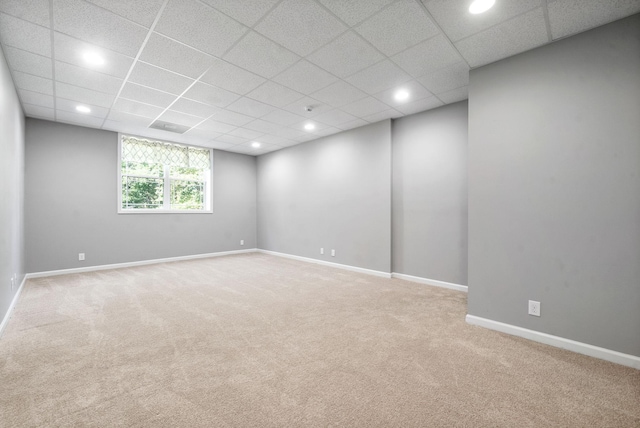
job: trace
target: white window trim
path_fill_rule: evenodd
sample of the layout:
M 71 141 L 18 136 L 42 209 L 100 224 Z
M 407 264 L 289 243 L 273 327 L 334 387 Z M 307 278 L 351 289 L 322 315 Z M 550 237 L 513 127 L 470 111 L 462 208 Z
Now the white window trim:
M 211 214 L 213 213 L 213 149 L 199 146 L 147 137 L 126 133 L 127 134 L 118 133 L 117 179 L 117 214 Z M 209 150 L 210 173 L 205 182 L 205 210 L 178 210 L 156 209 L 122 209 L 122 139 L 123 135 L 142 139 L 155 140 L 157 141 Z M 169 190 L 169 186 L 164 186 L 164 200 L 166 201 L 170 199 Z M 166 183 L 168 172 L 168 168 L 164 168 L 165 173 L 163 178 Z

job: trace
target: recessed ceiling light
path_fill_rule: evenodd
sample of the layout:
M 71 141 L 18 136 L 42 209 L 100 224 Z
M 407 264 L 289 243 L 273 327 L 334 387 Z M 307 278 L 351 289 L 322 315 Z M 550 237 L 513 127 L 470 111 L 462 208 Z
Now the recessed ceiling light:
M 308 123 L 304 125 L 304 129 L 310 131 L 314 130 L 315 129 L 315 125 L 312 123 Z
M 259 142 L 252 142 L 251 146 L 255 148 L 259 148 L 261 145 L 261 143 Z
M 105 62 L 104 58 L 95 52 L 90 51 L 83 53 L 83 59 L 88 63 L 91 65 L 99 66 L 104 64 Z
M 76 105 L 76 110 L 81 113 L 90 113 L 91 111 L 92 110 L 88 107 L 83 105 L 78 105 L 77 107 Z
M 473 14 L 479 14 L 484 12 L 488 10 L 495 4 L 495 0 L 476 0 L 470 5 L 469 10 L 469 12 Z
M 400 102 L 405 101 L 409 99 L 410 95 L 408 91 L 404 89 L 399 89 L 401 90 L 396 91 L 394 95 L 394 98 L 395 100 Z

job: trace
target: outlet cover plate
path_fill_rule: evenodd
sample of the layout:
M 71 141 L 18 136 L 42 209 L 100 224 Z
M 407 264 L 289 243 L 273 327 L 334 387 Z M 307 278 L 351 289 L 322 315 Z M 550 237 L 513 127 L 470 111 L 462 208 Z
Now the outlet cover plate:
M 529 300 L 528 305 L 528 314 L 531 315 L 540 317 L 540 302 L 531 300 Z

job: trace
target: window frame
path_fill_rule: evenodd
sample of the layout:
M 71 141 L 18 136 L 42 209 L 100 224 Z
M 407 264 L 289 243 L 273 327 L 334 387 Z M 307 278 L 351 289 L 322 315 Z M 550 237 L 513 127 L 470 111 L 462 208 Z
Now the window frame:
M 195 145 L 187 144 L 147 137 L 126 133 L 118 133 L 117 158 L 117 214 L 213 214 L 213 149 Z M 205 209 L 201 210 L 188 209 L 190 210 L 180 210 L 160 208 L 154 209 L 124 209 L 122 203 L 122 149 L 123 137 L 130 137 L 155 141 L 162 143 L 173 144 L 186 147 L 191 147 L 209 151 L 209 173 L 205 179 L 204 202 Z M 163 165 L 163 173 L 162 177 L 145 177 L 159 179 L 163 181 L 163 206 L 170 206 L 171 180 L 169 172 L 170 167 L 167 165 Z

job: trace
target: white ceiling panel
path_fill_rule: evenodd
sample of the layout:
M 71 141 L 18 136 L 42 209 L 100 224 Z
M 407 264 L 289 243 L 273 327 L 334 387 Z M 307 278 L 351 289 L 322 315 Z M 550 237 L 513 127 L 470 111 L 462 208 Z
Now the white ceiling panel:
M 284 0 L 256 26 L 255 30 L 301 56 L 305 56 L 319 48 L 346 30 L 348 28 L 313 0 Z
M 232 144 L 221 142 L 215 140 L 211 140 L 204 143 L 203 144 L 204 147 L 228 151 L 235 145 Z
M 204 122 L 199 124 L 194 130 L 209 132 L 213 132 L 217 133 L 222 134 L 228 133 L 236 128 L 236 126 L 216 121 L 216 120 L 209 119 Z
M 228 134 L 226 134 L 216 137 L 216 141 L 223 142 L 231 144 L 236 145 L 244 143 L 248 141 L 248 139 Z
M 19 89 L 18 92 L 21 99 L 23 103 L 41 106 L 47 108 L 54 109 L 54 100 L 53 96 L 35 92 L 24 90 Z
M 426 14 L 423 8 L 414 0 L 399 0 L 355 28 L 356 31 L 386 55 L 391 56 L 439 33 L 438 29 Z
M 1 13 L 0 14 L 0 37 L 4 45 L 11 46 L 24 50 L 48 57 L 51 57 L 51 31 L 44 27 Z
M 207 72 L 200 80 L 211 85 L 219 87 L 238 94 L 243 95 L 251 91 L 266 81 L 264 78 L 225 61 L 215 58 L 214 57 L 211 66 Z
M 621 18 L 640 12 L 640 1 L 636 0 L 548 0 L 547 4 L 552 35 L 553 39 L 557 39 L 608 23 Z
M 274 139 L 270 139 L 272 143 L 281 145 L 288 141 L 296 139 L 308 133 L 305 131 L 301 131 L 297 129 L 289 128 L 282 128 L 272 134 L 273 138 L 277 138 L 282 140 L 277 143 Z
M 46 27 L 50 27 L 49 0 L 4 0 L 0 2 L 0 11 L 18 18 Z
M 228 110 L 253 117 L 255 118 L 259 118 L 275 110 L 275 107 L 269 105 L 246 97 L 243 97 L 226 107 Z
M 458 88 L 436 95 L 439 99 L 448 104 L 468 99 L 468 86 L 464 86 L 459 88 Z
M 276 109 L 261 118 L 264 120 L 285 126 L 288 126 L 292 124 L 297 123 L 304 119 L 304 117 L 285 110 Z
M 389 106 L 378 100 L 372 97 L 368 97 L 363 99 L 347 105 L 342 107 L 342 111 L 343 110 L 353 115 L 358 118 L 363 118 L 369 115 L 387 110 Z
M 369 123 L 375 123 L 384 120 L 392 118 L 397 118 L 402 116 L 402 113 L 394 109 L 389 109 L 384 111 L 370 115 L 365 117 L 365 120 Z
M 265 133 L 269 133 L 276 132 L 281 129 L 281 125 L 259 119 L 255 119 L 255 120 L 244 125 L 243 127 L 252 130 Z
M 302 60 L 277 76 L 273 80 L 281 84 L 304 94 L 309 94 L 327 86 L 336 81 L 338 79 L 326 71 L 307 61 Z
M 259 142 L 264 142 L 268 144 L 281 146 L 285 147 L 297 144 L 297 141 L 292 140 L 285 138 L 272 135 L 264 135 L 257 139 L 255 139 Z
M 358 118 L 353 115 L 338 109 L 334 109 L 316 116 L 314 119 L 324 124 L 337 127 L 345 123 L 354 121 Z
M 277 107 L 282 107 L 302 98 L 304 96 L 298 92 L 272 81 L 267 81 L 267 82 L 247 94 L 248 97 L 271 105 Z
M 470 65 L 476 67 L 502 59 L 547 43 L 548 39 L 542 8 L 538 8 L 460 41 L 456 43 L 456 47 Z
M 312 97 L 324 103 L 334 107 L 340 107 L 366 97 L 366 93 L 356 88 L 350 84 L 342 80 L 340 80 L 312 94 Z
M 102 92 L 115 93 L 121 88 L 123 80 L 121 79 L 84 68 L 58 61 L 55 61 L 55 67 L 56 79 L 61 82 L 67 83 L 86 88 Z
M 53 80 L 21 72 L 14 71 L 13 76 L 14 82 L 18 89 L 28 90 L 30 91 L 37 92 L 48 95 L 53 95 Z
M 395 108 L 404 114 L 411 114 L 430 109 L 441 106 L 445 104 L 438 98 L 434 96 L 400 105 Z
M 241 126 L 254 120 L 256 118 L 242 114 L 228 110 L 221 110 L 211 119 L 231 125 L 237 126 Z
M 54 115 L 54 108 L 43 107 L 43 106 L 24 103 L 23 108 L 26 115 L 30 117 L 40 118 L 50 120 L 54 120 L 55 116 Z
M 339 18 L 350 26 L 354 26 L 379 11 L 384 7 L 395 0 L 376 0 L 356 1 L 334 0 L 319 0 L 322 4 L 330 10 Z
M 421 84 L 430 91 L 435 94 L 444 92 L 464 86 L 469 85 L 469 66 L 464 62 L 459 62 L 428 74 L 418 79 Z
M 211 66 L 213 60 L 210 56 L 177 42 L 163 36 L 157 33 L 153 33 L 144 48 L 140 56 L 140 60 L 173 72 L 196 79 Z
M 321 102 L 315 99 L 308 97 L 304 97 L 284 107 L 283 109 L 302 116 L 306 118 L 311 118 L 317 115 L 332 109 L 332 107 Z M 311 111 L 307 111 L 305 107 L 310 107 L 313 109 Z
M 252 31 L 236 44 L 223 58 L 228 61 L 263 77 L 270 78 L 289 67 L 299 59 L 297 55 L 272 41 L 257 33 Z
M 176 99 L 176 96 L 165 92 L 160 91 L 133 83 L 126 83 L 123 88 L 120 94 L 120 97 L 163 108 L 164 109 Z
M 160 10 L 164 0 L 86 0 L 94 4 L 110 11 L 120 16 L 135 22 L 149 28 L 152 24 Z
M 354 32 L 350 30 L 312 54 L 307 59 L 315 64 L 339 77 L 343 78 L 374 64 L 382 60 L 384 56 Z
M 202 51 L 219 57 L 225 53 L 237 40 L 245 34 L 248 28 L 209 6 L 194 0 L 169 0 L 167 5 L 155 29 L 156 31 L 186 44 Z
M 104 107 L 111 107 L 111 106 L 116 95 L 96 91 L 60 82 L 55 82 L 56 96 L 70 100 L 79 101 L 77 102 Z
M 442 35 L 439 35 L 427 40 L 392 57 L 392 60 L 403 69 L 414 77 L 421 77 L 441 68 L 449 66 L 461 61 L 460 55 L 447 39 Z
M 12 69 L 16 71 L 21 71 L 41 77 L 52 79 L 52 62 L 50 58 L 7 46 L 5 49 L 5 54 L 8 62 L 12 65 Z
M 355 119 L 355 120 L 341 124 L 338 128 L 345 130 L 357 128 L 363 126 L 367 125 L 370 123 L 362 119 Z
M 194 81 L 194 80 L 161 68 L 139 61 L 138 61 L 134 67 L 129 77 L 128 81 L 173 94 L 179 95 L 187 89 Z
M 180 98 L 171 105 L 171 110 L 173 110 L 199 117 L 204 118 L 208 117 L 212 115 L 223 111 L 222 109 L 214 106 L 195 101 L 185 98 Z
M 85 115 L 98 118 L 105 119 L 109 112 L 108 108 L 87 104 L 80 104 L 76 101 L 72 101 L 57 97 L 56 100 L 56 111 L 63 111 L 70 112 L 75 114 L 79 114 L 76 109 L 77 105 L 82 105 L 90 108 L 90 112 L 81 114 L 81 115 Z
M 374 95 L 379 100 L 392 107 L 396 108 L 408 103 L 432 96 L 434 95 L 416 80 L 404 83 L 400 88 L 391 88 Z M 404 90 L 409 93 L 409 97 L 407 100 L 399 101 L 394 98 L 398 90 Z
M 220 108 L 228 106 L 236 100 L 240 98 L 240 96 L 224 89 L 205 84 L 198 81 L 184 95 L 183 97 L 196 101 Z
M 164 109 L 160 107 L 155 106 L 122 98 L 117 99 L 112 108 L 112 110 L 118 111 L 129 114 L 133 114 L 139 116 L 151 119 L 155 119 L 157 117 L 162 113 Z
M 171 110 L 166 110 L 162 115 L 158 117 L 157 121 L 158 120 L 185 126 L 192 127 L 203 121 L 203 118 L 189 115 L 187 114 Z
M 245 25 L 251 27 L 277 4 L 280 0 L 252 0 L 249 7 L 244 1 L 232 0 L 201 0 L 204 2 Z
M 74 38 L 58 32 L 54 32 L 54 45 L 56 60 L 63 62 L 90 69 L 106 74 L 121 78 L 125 78 L 129 71 L 133 62 L 133 58 L 124 55 L 113 51 L 108 50 Z M 104 64 L 100 65 L 90 65 L 84 60 L 83 55 L 89 52 L 95 53 L 104 58 Z
M 389 88 L 397 86 L 411 80 L 411 76 L 398 67 L 397 65 L 388 60 L 384 60 L 347 78 L 346 81 L 369 94 L 374 94 Z
M 263 133 L 243 128 L 237 128 L 229 133 L 230 136 L 231 135 L 247 139 L 255 139 L 263 135 Z
M 75 124 L 94 128 L 98 128 L 102 126 L 104 119 L 86 115 L 79 113 L 69 112 L 60 110 L 56 110 L 56 117 L 57 121 L 67 123 Z
M 54 5 L 54 30 L 117 52 L 134 57 L 137 53 L 147 33 L 145 28 L 97 6 L 82 0 L 55 0 Z
M 450 0 L 446 1 L 438 0 L 422 0 L 428 10 L 439 24 L 445 33 L 452 41 L 456 41 L 489 28 L 507 20 L 541 6 L 541 0 L 520 0 L 496 1 L 495 5 L 485 13 L 473 15 L 467 11 L 471 2 L 468 0 Z

